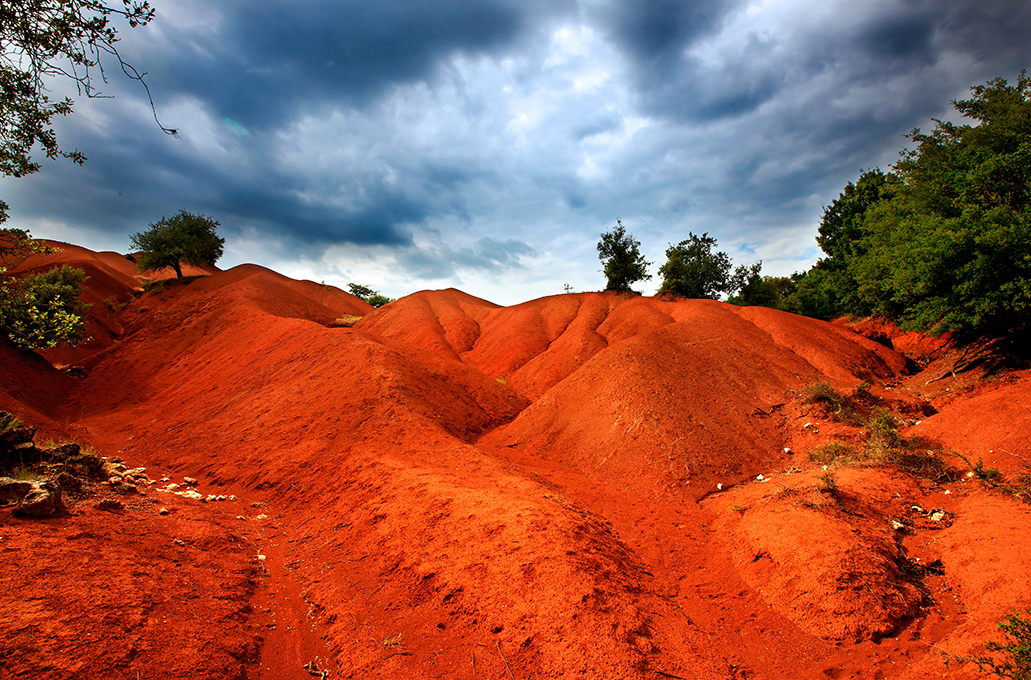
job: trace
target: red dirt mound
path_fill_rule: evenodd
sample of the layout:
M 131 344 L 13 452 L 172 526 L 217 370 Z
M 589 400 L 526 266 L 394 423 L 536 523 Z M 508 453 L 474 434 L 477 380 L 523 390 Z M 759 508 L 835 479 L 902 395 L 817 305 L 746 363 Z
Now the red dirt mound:
M 328 670 L 330 677 L 415 678 L 973 678 L 970 668 L 946 669 L 937 650 L 964 655 L 988 637 L 1007 608 L 1028 605 L 1027 506 L 969 480 L 939 485 L 886 465 L 831 463 L 837 490 L 820 489 L 824 469 L 800 453 L 834 436 L 861 447 L 867 426 L 837 422 L 799 403 L 799 388 L 823 380 L 844 393 L 866 381 L 872 403 L 907 407 L 922 400 L 919 391 L 903 389 L 904 356 L 844 328 L 779 312 L 706 301 L 668 302 L 603 293 L 556 296 L 505 309 L 454 290 L 421 292 L 375 310 L 341 291 L 247 266 L 150 289 L 110 315 L 111 343 L 82 361 L 88 374 L 77 383 L 26 356 L 6 352 L 0 404 L 42 419 L 48 431 L 73 430 L 102 455 L 117 456 L 169 476 L 115 516 L 80 502 L 69 516 L 46 520 L 53 539 L 39 539 L 39 525 L 0 509 L 0 541 L 33 557 L 2 568 L 5 647 L 0 652 L 0 670 L 13 677 L 213 677 L 290 678 Z M 919 427 L 966 446 L 948 427 L 950 413 L 986 397 L 973 392 L 957 396 Z M 60 601 L 90 610 L 89 640 L 76 638 Z M 1028 376 L 1015 373 L 996 398 L 1022 400 Z M 166 485 L 194 476 L 207 503 Z M 1022 448 L 1026 442 L 996 423 L 999 441 Z M 342 314 L 364 317 L 352 328 L 327 327 Z M 108 582 L 110 599 L 95 595 Z

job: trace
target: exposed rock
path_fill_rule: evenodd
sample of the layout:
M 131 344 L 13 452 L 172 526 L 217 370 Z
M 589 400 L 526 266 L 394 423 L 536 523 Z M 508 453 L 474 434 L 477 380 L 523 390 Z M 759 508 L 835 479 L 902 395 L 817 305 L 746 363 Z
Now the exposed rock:
M 184 484 L 188 486 L 197 486 L 198 482 L 195 478 L 189 477 L 184 477 L 183 480 Z
M 17 504 L 32 490 L 33 486 L 32 482 L 23 480 L 18 480 L 7 477 L 0 477 L 0 505 L 6 505 Z
M 32 443 L 37 429 L 34 425 L 31 427 L 15 427 L 0 433 L 0 451 L 12 449 L 19 445 L 27 443 Z
M 81 479 L 73 475 L 66 472 L 62 472 L 57 476 L 56 481 L 63 491 L 70 493 L 79 493 L 83 487 L 83 483 Z
M 66 509 L 62 501 L 60 486 L 49 480 L 32 482 L 33 488 L 24 497 L 19 505 L 15 510 L 15 514 L 37 517 L 48 517 L 65 513 Z
M 100 510 L 109 511 L 120 511 L 124 509 L 124 506 L 122 502 L 116 499 L 105 498 L 99 501 L 95 507 Z

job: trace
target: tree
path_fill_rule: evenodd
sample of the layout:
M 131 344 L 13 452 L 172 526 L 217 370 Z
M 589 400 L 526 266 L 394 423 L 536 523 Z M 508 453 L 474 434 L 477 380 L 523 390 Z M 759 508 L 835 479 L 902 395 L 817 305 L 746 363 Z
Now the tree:
M 728 300 L 730 303 L 743 306 L 761 306 L 773 308 L 779 308 L 781 301 L 781 288 L 788 284 L 784 283 L 791 280 L 784 277 L 770 277 L 761 275 L 762 260 L 749 267 L 740 264 L 735 270 L 730 279 L 729 291 L 736 291 Z
M 355 283 L 349 283 L 348 288 L 351 294 L 363 300 L 374 307 L 379 308 L 395 300 L 383 295 L 367 286 Z
M 660 268 L 659 273 L 664 278 L 658 293 L 687 298 L 700 298 L 717 299 L 721 293 L 729 292 L 731 284 L 730 276 L 731 262 L 729 256 L 724 252 L 712 252 L 718 242 L 706 233 L 699 237 L 689 232 L 689 238 L 666 250 L 667 262 Z
M 37 172 L 41 166 L 31 158 L 32 147 L 38 143 L 48 158 L 66 157 L 81 165 L 87 158 L 78 151 L 61 151 L 51 124 L 55 115 L 67 115 L 72 112 L 73 101 L 67 97 L 59 101 L 51 101 L 45 81 L 52 78 L 68 78 L 74 82 L 79 93 L 91 98 L 99 95 L 94 79 L 98 76 L 106 82 L 103 57 L 114 58 L 128 78 L 139 81 L 151 97 L 142 74 L 122 60 L 115 46 L 118 40 L 117 30 L 109 23 L 113 14 L 123 17 L 132 28 L 150 23 L 155 13 L 146 1 L 123 0 L 123 8 L 110 7 L 98 0 L 4 0 L 0 5 L 0 174 L 18 177 Z M 155 119 L 164 132 L 174 135 L 177 131 L 162 127 L 155 113 Z
M 0 280 L 0 327 L 7 338 L 20 348 L 29 350 L 50 349 L 61 343 L 75 344 L 83 340 L 85 331 L 82 314 L 89 306 L 80 300 L 85 274 L 81 269 L 74 269 L 66 265 L 46 272 L 30 274 L 19 280 L 9 278 Z
M 225 239 L 217 237 L 218 222 L 205 215 L 194 215 L 183 210 L 171 218 L 162 218 L 159 222 L 151 224 L 148 230 L 131 236 L 132 246 L 141 252 L 137 259 L 137 268 L 144 270 L 157 270 L 167 267 L 174 269 L 178 278 L 182 278 L 181 264 L 200 266 L 206 264 L 212 265 L 222 256 Z
M 824 212 L 818 242 L 828 256 L 797 281 L 798 287 L 787 302 L 788 309 L 818 316 L 875 314 L 897 319 L 903 328 L 938 333 L 951 330 L 967 336 L 989 335 L 1011 339 L 1031 329 L 1031 79 L 1022 71 L 1015 86 L 1000 78 L 972 88 L 972 98 L 953 102 L 954 108 L 977 124 L 959 124 L 935 120 L 935 129 L 927 135 L 916 129 L 908 136 L 917 146 L 902 151 L 891 172 L 867 171 Z
M 649 280 L 653 277 L 645 270 L 651 264 L 644 259 L 639 250 L 640 243 L 629 233 L 618 219 L 617 224 L 610 232 L 603 233 L 597 245 L 599 258 L 603 263 L 603 272 L 607 278 L 606 290 L 621 291 L 630 291 L 632 284 L 642 280 Z

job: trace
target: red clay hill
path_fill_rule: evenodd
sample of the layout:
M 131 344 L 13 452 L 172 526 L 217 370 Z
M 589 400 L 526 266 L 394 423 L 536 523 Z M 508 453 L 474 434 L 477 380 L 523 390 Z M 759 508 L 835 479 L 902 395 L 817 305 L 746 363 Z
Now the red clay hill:
M 147 471 L 136 495 L 99 485 L 64 516 L 30 520 L 0 509 L 0 676 L 20 678 L 629 678 L 976 678 L 976 669 L 943 662 L 981 648 L 1005 613 L 1031 605 L 1031 508 L 1018 495 L 984 487 L 952 449 L 1016 480 L 1031 457 L 1031 382 L 1026 371 L 985 377 L 949 371 L 954 354 L 944 342 L 895 335 L 896 345 L 921 350 L 912 358 L 891 349 L 892 338 L 767 309 L 592 293 L 561 295 L 504 308 L 455 290 L 419 292 L 376 310 L 345 292 L 250 265 L 147 286 L 125 256 L 66 246 L 61 254 L 22 262 L 19 271 L 65 263 L 87 270 L 90 344 L 36 355 L 0 345 L 0 407 L 41 428 L 36 439 L 73 440 L 85 449 Z M 866 417 L 880 407 L 896 413 L 909 462 L 944 459 L 955 471 L 916 474 L 866 454 L 881 440 Z M 810 400 L 815 386 L 857 396 L 858 417 Z M 352 328 L 333 323 L 345 315 L 362 317 Z

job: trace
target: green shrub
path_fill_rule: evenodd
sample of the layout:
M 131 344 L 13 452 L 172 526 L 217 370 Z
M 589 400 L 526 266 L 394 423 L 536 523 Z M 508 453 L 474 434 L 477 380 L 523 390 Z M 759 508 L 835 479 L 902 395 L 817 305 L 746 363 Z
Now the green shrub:
M 1004 620 L 996 626 L 1007 635 L 1007 641 L 1002 643 L 988 642 L 985 646 L 988 654 L 977 654 L 965 657 L 953 657 L 961 663 L 973 662 L 982 673 L 991 673 L 1000 678 L 1009 678 L 1013 680 L 1031 680 L 1031 621 L 1026 618 L 1017 610 L 1007 615 Z M 1002 652 L 1001 658 L 996 658 L 994 653 Z M 1031 609 L 1025 613 L 1031 616 Z M 950 665 L 947 659 L 946 665 Z
M 76 344 L 85 339 L 85 327 L 81 316 L 88 306 L 79 299 L 82 292 L 82 286 L 87 277 L 81 269 L 74 269 L 66 265 L 46 272 L 30 274 L 19 280 L 0 282 L 0 329 L 18 347 L 29 350 L 50 349 L 61 343 Z

